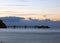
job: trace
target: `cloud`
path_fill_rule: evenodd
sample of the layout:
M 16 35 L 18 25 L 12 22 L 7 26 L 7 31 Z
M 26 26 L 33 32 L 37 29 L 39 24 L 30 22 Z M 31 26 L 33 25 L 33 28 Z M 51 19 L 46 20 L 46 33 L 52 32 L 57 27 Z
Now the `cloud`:
M 30 6 L 28 5 L 5 5 L 8 6 Z
M 23 2 L 30 2 L 27 0 L 18 0 L 16 1 Z
M 3 1 L 0 0 L 0 6 L 29 6 L 27 4 L 31 3 L 27 0 L 1 0 Z

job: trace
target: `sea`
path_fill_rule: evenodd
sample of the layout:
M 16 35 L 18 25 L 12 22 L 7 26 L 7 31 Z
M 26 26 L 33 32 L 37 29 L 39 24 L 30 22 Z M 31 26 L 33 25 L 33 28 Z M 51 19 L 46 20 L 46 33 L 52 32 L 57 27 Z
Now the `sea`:
M 28 29 L 20 28 L 14 28 L 16 29 L 12 28 L 8 28 L 6 29 L 0 29 L 0 43 L 60 43 L 60 29 L 52 29 L 54 28 L 50 29 L 39 29 L 35 28 L 37 29 L 31 28 L 32 29 L 26 28 Z

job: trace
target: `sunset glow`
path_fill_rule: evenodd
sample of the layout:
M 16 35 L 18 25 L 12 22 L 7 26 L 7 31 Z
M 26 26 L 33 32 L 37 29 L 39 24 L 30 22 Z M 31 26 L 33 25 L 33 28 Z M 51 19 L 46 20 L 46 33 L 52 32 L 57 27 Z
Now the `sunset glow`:
M 37 19 L 42 19 L 40 20 L 45 19 L 56 20 L 60 20 L 60 0 L 0 0 L 0 17 L 12 16 L 23 17 L 26 19 L 30 18 Z M 44 17 L 44 15 L 45 15 L 45 16 Z

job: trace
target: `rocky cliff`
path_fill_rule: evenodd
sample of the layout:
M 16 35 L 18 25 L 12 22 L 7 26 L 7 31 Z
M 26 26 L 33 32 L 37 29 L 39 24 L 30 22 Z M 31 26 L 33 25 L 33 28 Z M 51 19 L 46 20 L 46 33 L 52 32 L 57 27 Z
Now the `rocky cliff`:
M 2 22 L 4 21 L 0 20 L 0 28 L 7 28 L 7 26 Z

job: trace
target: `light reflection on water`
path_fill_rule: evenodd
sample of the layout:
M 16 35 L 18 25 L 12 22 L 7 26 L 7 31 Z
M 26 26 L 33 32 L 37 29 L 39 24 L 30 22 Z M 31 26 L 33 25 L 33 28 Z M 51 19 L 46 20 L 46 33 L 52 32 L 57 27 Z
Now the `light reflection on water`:
M 0 29 L 0 32 L 37 32 L 41 33 L 50 32 L 60 32 L 60 29 L 51 29 L 53 28 L 49 29 L 41 29 L 35 28 L 37 29 L 33 28 L 25 28 L 27 29 L 22 28 L 24 29 L 20 28 L 15 29 L 17 28 L 13 29 L 14 28 L 8 28 L 6 29 Z
M 32 29 L 0 29 L 0 42 L 7 43 L 60 43 L 60 30 L 59 30 L 55 29 L 57 30 L 53 29 L 34 29 L 36 30 Z

